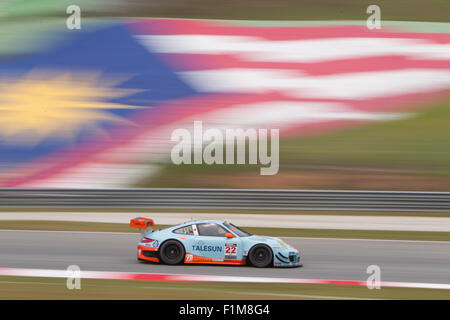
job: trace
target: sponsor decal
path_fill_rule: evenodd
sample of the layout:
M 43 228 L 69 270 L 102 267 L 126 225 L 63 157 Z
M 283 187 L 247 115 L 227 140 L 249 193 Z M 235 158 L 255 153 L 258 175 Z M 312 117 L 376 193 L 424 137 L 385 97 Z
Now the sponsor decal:
M 185 261 L 188 262 L 192 262 L 193 260 L 193 255 L 191 254 L 187 254 L 185 258 Z
M 192 249 L 193 251 L 210 252 L 222 252 L 222 247 L 220 246 L 201 245 L 192 245 Z

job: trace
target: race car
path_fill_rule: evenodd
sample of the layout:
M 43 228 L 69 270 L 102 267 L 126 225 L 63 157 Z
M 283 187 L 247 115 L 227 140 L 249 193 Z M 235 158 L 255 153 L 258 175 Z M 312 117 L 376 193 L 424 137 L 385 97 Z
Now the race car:
M 262 268 L 271 266 L 280 267 L 296 267 L 301 266 L 301 259 L 299 250 L 278 238 L 272 237 L 253 235 L 226 221 L 216 220 L 193 220 L 157 231 L 151 230 L 155 223 L 152 219 L 141 217 L 130 220 L 130 226 L 141 229 L 142 237 L 137 246 L 137 256 L 138 260 L 148 261 L 170 265 L 183 264 L 213 264 L 236 265 L 249 265 Z

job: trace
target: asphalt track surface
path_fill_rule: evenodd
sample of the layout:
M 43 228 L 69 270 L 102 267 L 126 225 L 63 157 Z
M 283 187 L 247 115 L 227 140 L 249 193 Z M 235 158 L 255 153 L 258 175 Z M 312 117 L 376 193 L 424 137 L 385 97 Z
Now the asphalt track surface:
M 18 268 L 65 269 L 70 265 L 77 265 L 84 271 L 109 271 L 178 274 L 280 277 L 312 279 L 366 280 L 368 276 L 366 270 L 369 265 L 378 265 L 381 269 L 381 281 L 388 281 L 439 283 L 450 284 L 450 242 L 391 241 L 385 240 L 290 238 L 283 239 L 300 249 L 303 255 L 304 266 L 300 268 L 267 268 L 261 269 L 245 266 L 189 265 L 170 266 L 150 263 L 144 263 L 136 261 L 136 246 L 140 234 L 108 233 L 0 230 L 0 267 Z

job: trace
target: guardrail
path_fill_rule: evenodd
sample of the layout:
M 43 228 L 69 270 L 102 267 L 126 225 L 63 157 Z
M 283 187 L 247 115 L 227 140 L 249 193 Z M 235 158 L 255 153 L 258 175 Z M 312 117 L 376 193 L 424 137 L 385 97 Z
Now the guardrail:
M 329 191 L 313 190 L 272 190 L 238 189 L 24 189 L 0 188 L 0 208 L 149 208 L 172 209 L 228 209 L 251 210 L 334 210 L 357 211 L 413 211 L 450 212 L 450 192 L 419 192 L 387 191 L 351 191 L 333 190 Z

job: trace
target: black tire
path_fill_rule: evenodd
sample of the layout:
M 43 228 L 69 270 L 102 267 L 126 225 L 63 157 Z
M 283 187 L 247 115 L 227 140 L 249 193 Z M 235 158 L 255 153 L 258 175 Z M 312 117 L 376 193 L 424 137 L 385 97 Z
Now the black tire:
M 166 264 L 170 265 L 174 265 L 182 263 L 184 260 L 185 254 L 185 250 L 183 246 L 179 241 L 173 240 L 168 240 L 162 244 L 159 250 L 159 256 L 161 261 Z
M 249 253 L 248 258 L 251 264 L 255 267 L 262 268 L 267 267 L 272 263 L 273 259 L 273 253 L 271 249 L 267 246 L 265 245 L 257 245 L 253 247 Z

